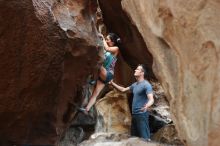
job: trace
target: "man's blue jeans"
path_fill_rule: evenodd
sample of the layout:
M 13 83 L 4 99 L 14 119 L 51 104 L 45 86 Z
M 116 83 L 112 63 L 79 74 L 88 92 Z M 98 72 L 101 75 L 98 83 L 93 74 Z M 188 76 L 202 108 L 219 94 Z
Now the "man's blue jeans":
M 149 115 L 147 111 L 146 113 L 136 114 L 132 114 L 131 130 L 131 135 L 134 136 L 135 136 L 146 139 L 146 140 L 150 139 L 150 132 L 149 123 L 148 119 L 149 121 Z

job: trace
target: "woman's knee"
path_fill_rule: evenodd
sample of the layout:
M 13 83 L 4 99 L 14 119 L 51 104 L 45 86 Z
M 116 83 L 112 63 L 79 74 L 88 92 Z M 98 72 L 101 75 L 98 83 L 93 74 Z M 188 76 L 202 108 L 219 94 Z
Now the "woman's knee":
M 100 69 L 99 77 L 104 80 L 106 79 L 107 73 L 106 69 L 102 66 Z
M 100 68 L 100 73 L 102 74 L 106 74 L 107 72 L 107 71 L 102 65 Z

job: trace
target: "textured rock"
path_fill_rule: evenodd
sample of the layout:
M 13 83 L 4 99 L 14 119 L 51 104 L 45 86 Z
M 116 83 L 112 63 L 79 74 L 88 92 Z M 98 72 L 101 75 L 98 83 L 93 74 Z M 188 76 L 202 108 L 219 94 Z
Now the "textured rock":
M 188 1 L 166 0 L 123 0 L 122 3 L 123 7 L 127 12 L 131 19 L 133 24 L 136 25 L 144 40 L 148 49 L 152 53 L 154 61 L 153 68 L 155 74 L 161 82 L 169 101 L 171 107 L 171 111 L 179 134 L 181 138 L 186 140 L 187 145 L 204 146 L 208 145 L 212 146 L 219 145 L 220 127 L 218 123 L 220 123 L 220 98 L 219 100 L 220 92 L 219 86 L 220 76 L 220 63 L 219 59 L 220 55 L 220 20 L 219 13 L 220 4 L 218 0 L 194 0 Z
M 150 82 L 153 88 L 154 94 L 154 103 L 151 108 L 150 112 L 151 114 L 156 116 L 166 123 L 171 123 L 172 121 L 172 120 L 170 112 L 170 108 L 169 104 L 167 100 L 167 98 L 164 93 L 164 91 L 160 83 L 152 81 Z
M 99 119 L 98 117 L 98 119 L 96 128 L 96 132 L 104 132 L 123 133 L 130 133 L 130 129 L 131 119 L 130 112 L 128 104 L 128 99 L 126 95 L 127 94 L 120 93 L 114 90 L 107 94 L 101 99 L 96 103 L 96 107 Z
M 83 140 L 84 132 L 82 128 L 80 127 L 71 127 L 66 131 L 64 136 L 61 140 L 57 145 L 60 146 L 75 146 Z
M 143 141 L 142 139 L 138 138 L 131 138 L 127 135 L 125 134 L 107 133 L 95 133 L 97 134 L 93 134 L 89 140 L 83 142 L 78 146 L 163 146 L 163 144 L 154 143 L 150 142 Z
M 158 131 L 158 132 L 153 135 L 152 140 L 155 141 L 165 144 L 169 145 L 173 145 L 182 146 L 184 145 L 179 138 L 176 130 L 174 125 L 168 125 L 166 126 L 165 126 Z
M 166 101 L 166 96 L 164 95 L 164 91 L 160 83 L 151 81 L 152 82 L 150 82 L 153 88 L 154 94 L 154 103 L 149 110 L 150 115 L 149 118 L 149 123 L 151 134 L 153 135 L 160 129 L 170 123 L 172 123 L 172 119 L 171 117 L 169 104 L 167 100 Z
M 97 69 L 98 53 L 96 46 L 98 40 L 96 36 L 95 19 L 96 1 L 92 0 L 79 0 L 75 1 L 69 0 L 22 0 L 0 0 L 0 55 L 1 53 L 0 66 L 1 70 L 0 74 L 1 78 L 0 87 L 0 141 L 6 141 L 3 143 L 36 144 L 54 144 L 64 133 L 74 115 L 74 106 L 70 103 L 74 102 L 77 103 L 81 102 L 81 90 L 82 84 L 85 84 L 86 77 Z

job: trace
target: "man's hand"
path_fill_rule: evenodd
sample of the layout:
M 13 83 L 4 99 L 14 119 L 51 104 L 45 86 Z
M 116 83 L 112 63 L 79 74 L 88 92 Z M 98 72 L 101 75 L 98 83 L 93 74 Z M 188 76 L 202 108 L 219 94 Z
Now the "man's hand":
M 114 80 L 112 80 L 108 83 L 111 85 L 116 89 L 120 91 L 121 92 L 125 92 L 129 91 L 130 88 L 128 87 L 125 88 L 125 87 L 118 85 L 117 84 L 112 81 Z
M 143 112 L 144 112 L 150 109 L 147 105 L 146 105 L 142 107 L 141 110 Z
M 143 111 L 149 111 L 151 106 L 152 106 L 154 102 L 153 93 L 149 93 L 151 94 L 147 94 L 148 99 L 149 99 L 147 103 L 141 108 L 141 111 L 145 112 Z
M 143 112 L 147 111 L 148 107 L 144 106 L 141 108 L 142 113 Z

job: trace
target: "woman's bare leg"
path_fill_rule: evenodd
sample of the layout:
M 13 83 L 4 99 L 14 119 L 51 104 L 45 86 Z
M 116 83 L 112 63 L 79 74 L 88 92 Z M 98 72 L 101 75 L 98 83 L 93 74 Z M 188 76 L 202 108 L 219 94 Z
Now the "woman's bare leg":
M 104 88 L 105 84 L 99 80 L 98 79 L 94 90 L 91 97 L 90 97 L 88 105 L 86 107 L 86 111 L 89 111 L 91 107 L 95 104 L 96 100 L 97 97 L 103 88 Z M 105 68 L 102 66 L 100 69 L 99 77 L 104 80 L 106 79 L 107 72 Z
M 107 76 L 107 72 L 105 68 L 102 66 L 100 68 L 99 77 L 103 80 L 105 80 Z
M 97 81 L 96 86 L 91 97 L 90 97 L 88 105 L 86 107 L 86 111 L 89 111 L 91 107 L 95 104 L 96 100 L 97 97 L 103 88 L 104 88 L 105 84 L 98 80 Z

